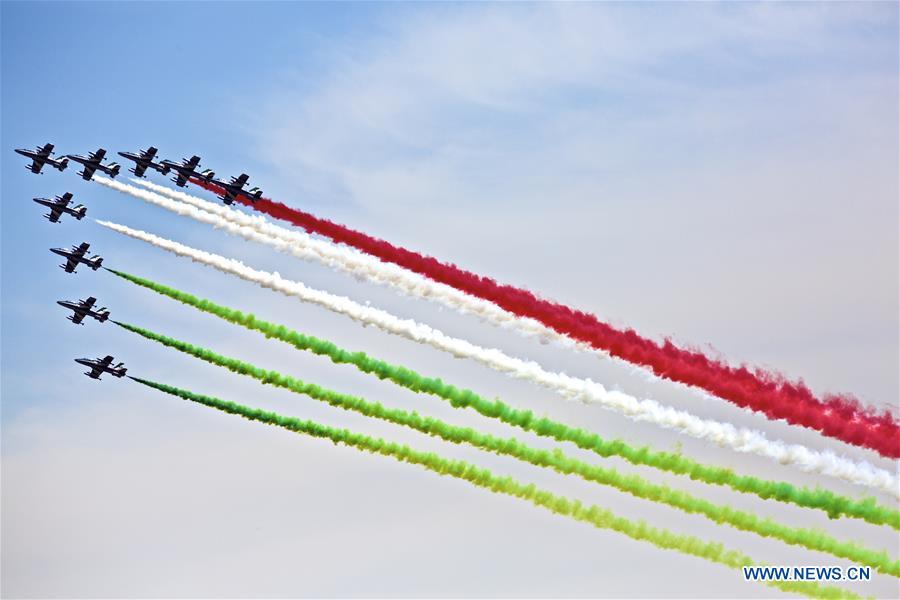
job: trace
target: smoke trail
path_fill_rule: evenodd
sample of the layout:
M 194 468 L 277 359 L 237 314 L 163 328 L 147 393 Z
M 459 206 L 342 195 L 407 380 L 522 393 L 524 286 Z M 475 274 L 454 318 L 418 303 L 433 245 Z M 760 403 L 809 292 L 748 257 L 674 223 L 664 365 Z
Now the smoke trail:
M 612 487 L 636 497 L 668 505 L 688 513 L 700 514 L 719 524 L 727 524 L 735 528 L 853 561 L 895 576 L 900 576 L 900 562 L 892 561 L 885 551 L 878 552 L 835 539 L 820 531 L 792 528 L 767 519 L 762 519 L 750 513 L 715 504 L 663 485 L 656 485 L 638 476 L 624 476 L 617 471 L 587 464 L 572 458 L 559 451 L 536 450 L 513 438 L 502 439 L 467 428 L 454 426 L 439 420 L 369 402 L 359 397 L 340 393 L 272 371 L 166 336 L 130 324 L 114 321 L 120 327 L 146 338 L 236 373 L 254 378 L 261 382 L 302 394 L 336 407 L 410 428 L 458 444 L 468 444 L 494 453 L 507 455 L 538 466 L 551 468 L 562 474 L 576 474 L 584 479 Z
M 481 414 L 530 432 L 562 442 L 571 442 L 602 457 L 617 455 L 636 465 L 644 465 L 681 475 L 713 485 L 726 485 L 739 492 L 754 494 L 764 499 L 774 499 L 803 507 L 823 510 L 832 518 L 843 516 L 860 518 L 875 525 L 887 525 L 900 530 L 900 511 L 877 505 L 874 498 L 856 500 L 822 489 L 798 488 L 787 482 L 770 481 L 739 475 L 728 469 L 702 464 L 678 454 L 633 447 L 620 440 L 606 441 L 595 434 L 545 418 L 535 418 L 532 412 L 515 409 L 498 400 L 488 401 L 469 389 L 460 389 L 439 379 L 425 377 L 412 370 L 373 358 L 364 353 L 345 350 L 328 341 L 313 337 L 192 295 L 135 275 L 107 269 L 118 277 L 233 323 L 285 342 L 298 349 L 327 357 L 336 364 L 351 364 L 364 373 L 372 374 L 418 393 L 428 393 L 443 399 L 455 407 L 472 408 Z
M 726 550 L 721 544 L 703 541 L 699 538 L 649 526 L 645 522 L 626 519 L 596 505 L 585 506 L 578 500 L 566 498 L 538 488 L 532 484 L 523 484 L 510 477 L 500 477 L 487 470 L 463 461 L 446 459 L 434 453 L 418 451 L 407 446 L 342 429 L 325 426 L 312 421 L 289 417 L 143 379 L 131 378 L 140 383 L 171 395 L 230 414 L 347 446 L 363 451 L 393 458 L 398 461 L 420 466 L 435 473 L 460 479 L 490 491 L 522 499 L 557 514 L 590 524 L 599 529 L 612 530 L 635 540 L 647 542 L 659 548 L 673 550 L 736 569 L 757 563 L 749 557 L 735 551 Z M 765 584 L 783 591 L 797 593 L 813 598 L 861 598 L 850 591 L 833 587 L 822 587 L 812 582 L 800 581 L 772 581 Z
M 742 407 L 763 413 L 770 419 L 784 419 L 789 423 L 817 430 L 828 436 L 856 445 L 869 448 L 891 458 L 900 457 L 900 425 L 887 410 L 880 414 L 846 395 L 830 395 L 820 400 L 801 382 L 790 382 L 779 374 L 745 366 L 735 367 L 707 356 L 698 350 L 680 348 L 668 339 L 660 343 L 641 336 L 633 329 L 618 330 L 589 313 L 541 298 L 525 289 L 499 284 L 493 279 L 477 275 L 431 257 L 402 248 L 347 227 L 267 199 L 261 199 L 253 203 L 240 196 L 239 201 L 263 213 L 344 244 L 494 303 L 512 313 L 537 320 L 560 333 L 635 364 L 643 365 L 658 376 L 699 388 Z M 203 181 L 191 179 L 196 185 L 219 193 L 218 186 Z
M 349 299 L 310 288 L 301 283 L 284 279 L 279 274 L 255 270 L 238 261 L 189 247 L 152 234 L 109 222 L 97 221 L 103 226 L 160 248 L 289 296 L 293 296 L 347 316 L 361 323 L 375 326 L 385 331 L 427 344 L 461 358 L 470 358 L 505 374 L 529 381 L 556 392 L 569 399 L 597 403 L 637 421 L 646 421 L 746 453 L 752 453 L 811 472 L 837 477 L 853 483 L 879 489 L 900 499 L 900 483 L 894 475 L 863 461 L 856 462 L 829 451 L 819 452 L 800 445 L 768 440 L 764 433 L 708 419 L 701 419 L 686 412 L 663 406 L 652 400 L 639 400 L 622 392 L 606 390 L 602 385 L 587 379 L 578 379 L 559 373 L 548 372 L 536 363 L 510 357 L 496 349 L 485 349 L 460 339 L 450 337 L 435 329 L 408 319 L 401 319 L 385 311 L 356 303 Z

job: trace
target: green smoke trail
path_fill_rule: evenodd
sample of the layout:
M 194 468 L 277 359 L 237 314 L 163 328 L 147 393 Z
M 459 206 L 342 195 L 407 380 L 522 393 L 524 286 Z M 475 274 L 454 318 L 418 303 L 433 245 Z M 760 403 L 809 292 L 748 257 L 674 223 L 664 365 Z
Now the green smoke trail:
M 390 457 L 401 462 L 418 465 L 438 474 L 458 478 L 494 492 L 522 499 L 557 514 L 590 524 L 600 529 L 613 530 L 636 540 L 648 542 L 660 548 L 677 551 L 736 569 L 756 563 L 749 557 L 735 551 L 726 550 L 721 544 L 704 541 L 698 538 L 648 526 L 645 522 L 626 519 L 595 505 L 586 506 L 577 500 L 559 496 L 530 484 L 525 485 L 509 477 L 500 477 L 485 469 L 464 461 L 450 460 L 433 453 L 418 451 L 407 446 L 368 436 L 347 430 L 330 427 L 307 420 L 284 416 L 213 397 L 205 396 L 171 386 L 137 378 L 131 378 L 139 383 L 180 398 L 245 418 L 352 447 L 362 451 Z M 765 583 L 779 589 L 815 598 L 861 598 L 850 591 L 832 587 L 823 587 L 811 582 L 789 581 L 774 581 Z
M 300 333 L 287 328 L 137 276 L 118 271 L 109 271 L 126 280 L 236 324 L 290 344 L 296 348 L 327 357 L 334 363 L 352 365 L 364 372 L 419 393 L 426 393 L 442 398 L 456 407 L 471 408 L 485 416 L 494 418 L 529 432 L 563 442 L 569 442 L 604 457 L 616 455 L 635 465 L 643 465 L 681 475 L 709 484 L 727 486 L 739 492 L 824 511 L 832 518 L 843 516 L 858 518 L 876 525 L 888 525 L 900 531 L 900 511 L 879 505 L 873 496 L 857 500 L 819 488 L 812 490 L 787 483 L 736 474 L 732 470 L 700 463 L 677 453 L 654 451 L 647 447 L 633 447 L 620 440 L 605 440 L 596 434 L 546 418 L 538 418 L 530 411 L 517 410 L 499 400 L 489 401 L 470 390 L 457 388 L 438 379 L 425 377 L 409 369 L 373 358 L 362 352 L 351 352 L 340 348 L 333 343 Z
M 251 364 L 166 336 L 135 326 L 115 321 L 117 325 L 144 337 L 234 372 L 254 378 L 262 382 L 303 394 L 336 407 L 411 428 L 456 444 L 467 444 L 499 454 L 507 455 L 538 466 L 551 468 L 563 474 L 575 474 L 587 480 L 614 487 L 637 497 L 666 504 L 689 513 L 700 514 L 716 522 L 813 550 L 827 553 L 872 567 L 884 573 L 900 577 L 900 561 L 894 561 L 884 552 L 878 552 L 847 542 L 840 542 L 821 531 L 792 528 L 748 513 L 712 503 L 666 486 L 653 484 L 638 476 L 626 476 L 615 470 L 588 464 L 569 457 L 560 451 L 537 450 L 513 438 L 503 439 L 467 428 L 454 426 L 439 420 L 369 402 L 362 398 L 337 392 L 273 371 L 262 369 Z

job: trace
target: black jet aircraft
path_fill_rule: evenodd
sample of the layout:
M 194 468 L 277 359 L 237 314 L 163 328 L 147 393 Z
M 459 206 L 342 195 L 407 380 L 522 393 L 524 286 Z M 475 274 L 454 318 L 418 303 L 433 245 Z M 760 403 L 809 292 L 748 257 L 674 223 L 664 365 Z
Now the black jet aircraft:
M 76 363 L 89 367 L 91 370 L 83 374 L 93 379 L 99 379 L 103 373 L 108 373 L 116 377 L 120 378 L 125 376 L 127 370 L 122 362 L 112 365 L 113 357 L 108 355 L 106 357 L 94 359 L 82 358 L 74 359 Z
M 76 267 L 80 264 L 85 264 L 95 271 L 101 267 L 103 259 L 96 255 L 86 259 L 85 255 L 91 244 L 84 242 L 77 246 L 73 246 L 71 250 L 67 250 L 60 248 L 51 248 L 50 251 L 58 255 L 66 257 L 66 263 L 58 265 L 68 273 L 75 272 Z
M 67 155 L 68 158 L 83 165 L 83 169 L 79 174 L 84 179 L 89 181 L 97 169 L 113 178 L 117 176 L 121 167 L 114 162 L 103 166 L 102 161 L 106 154 L 106 150 L 101 148 L 94 152 L 90 153 L 87 158 L 79 155 Z
M 212 183 L 222 188 L 222 192 L 219 197 L 228 205 L 232 204 L 238 196 L 245 196 L 251 203 L 260 199 L 263 193 L 257 186 L 247 191 L 243 189 L 249 178 L 247 174 L 242 174 L 238 177 L 232 177 L 229 182 L 213 179 Z
M 38 147 L 34 150 L 20 149 L 15 149 L 15 152 L 33 160 L 30 166 L 26 165 L 26 169 L 36 174 L 40 174 L 43 167 L 47 164 L 57 169 L 61 172 L 65 170 L 68 164 L 68 158 L 64 157 L 57 159 L 49 158 L 55 146 L 51 143 L 47 143 L 42 147 Z
M 44 215 L 50 222 L 55 223 L 59 222 L 60 218 L 64 213 L 72 216 L 80 221 L 86 214 L 86 207 L 80 204 L 73 207 L 69 207 L 73 195 L 69 191 L 61 196 L 57 196 L 52 200 L 45 198 L 33 198 L 34 202 L 50 208 L 50 212 Z
M 199 156 L 194 155 L 190 159 L 186 158 L 182 159 L 180 164 L 166 159 L 162 160 L 160 164 L 168 170 L 173 170 L 178 173 L 172 180 L 179 187 L 184 187 L 192 177 L 207 181 L 212 181 L 215 173 L 210 170 L 206 170 L 198 173 L 197 169 L 200 160 Z
M 102 323 L 106 321 L 109 317 L 109 312 L 104 306 L 96 310 L 92 310 L 96 302 L 96 297 L 88 297 L 86 300 L 73 301 L 61 300 L 57 301 L 57 304 L 75 312 L 66 318 L 76 324 L 83 324 L 82 322 L 85 317 L 91 317 Z
M 170 168 L 162 164 L 153 162 L 158 151 L 157 148 L 151 146 L 146 150 L 142 150 L 136 153 L 128 152 L 118 152 L 119 155 L 128 160 L 135 162 L 135 166 L 129 170 L 138 177 L 143 177 L 147 169 L 151 168 L 164 175 L 168 174 Z

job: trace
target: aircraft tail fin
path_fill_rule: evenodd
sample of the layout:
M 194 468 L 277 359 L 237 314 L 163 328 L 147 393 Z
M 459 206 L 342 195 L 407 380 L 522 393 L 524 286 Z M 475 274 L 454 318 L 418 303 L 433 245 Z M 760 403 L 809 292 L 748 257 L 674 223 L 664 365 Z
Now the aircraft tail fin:
M 102 266 L 103 259 L 102 257 L 98 257 L 94 259 L 94 260 L 91 268 L 96 271 L 97 270 Z
M 64 171 L 67 167 L 69 162 L 69 159 L 64 157 L 65 158 L 60 159 L 59 164 L 58 162 L 57 168 L 60 172 Z
M 79 220 L 83 219 L 86 215 L 86 207 L 82 206 L 76 210 L 75 219 Z

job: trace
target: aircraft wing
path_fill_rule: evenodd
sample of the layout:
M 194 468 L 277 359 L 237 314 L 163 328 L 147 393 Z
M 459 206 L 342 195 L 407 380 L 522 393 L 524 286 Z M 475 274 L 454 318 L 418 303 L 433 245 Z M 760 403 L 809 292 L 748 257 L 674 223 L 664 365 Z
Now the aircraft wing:
M 227 204 L 231 204 L 235 199 L 235 193 L 228 187 L 223 186 L 220 193 L 219 198 L 223 200 Z
M 40 172 L 45 163 L 44 159 L 33 158 L 32 163 L 30 168 L 31 172 L 36 174 Z
M 58 222 L 63 212 L 63 208 L 59 205 L 55 205 L 50 208 L 50 212 L 46 216 L 50 222 L 54 223 Z
M 108 355 L 98 362 L 97 366 L 101 368 L 105 368 L 109 366 L 112 362 L 113 360 L 113 356 Z
M 78 311 L 75 311 L 73 315 L 69 319 L 75 324 L 81 324 L 86 314 L 86 313 Z
M 188 182 L 188 178 L 181 174 L 179 171 L 174 180 L 176 184 L 180 187 L 182 187 Z
M 96 298 L 94 297 L 88 297 L 88 298 L 80 302 L 81 306 L 87 309 L 91 309 L 94 305 L 96 302 Z
M 64 268 L 65 272 L 69 273 L 73 273 L 78 264 L 78 260 L 73 257 L 67 257 L 66 264 Z
M 50 155 L 54 148 L 54 145 L 51 143 L 47 143 L 42 147 L 37 150 L 42 156 L 46 157 Z
M 247 182 L 249 178 L 247 174 L 241 174 L 240 176 L 232 179 L 232 184 L 243 188 Z
M 193 171 L 198 165 L 200 160 L 199 156 L 194 155 L 189 159 L 184 159 L 183 166 L 189 167 Z
M 100 375 L 104 372 L 104 368 L 99 365 L 93 365 L 89 374 L 89 377 L 96 379 L 99 379 Z
M 148 165 L 140 163 L 136 163 L 132 171 L 137 177 L 142 177 L 146 171 Z
M 90 166 L 85 164 L 81 173 L 82 178 L 86 180 L 90 180 L 96 170 L 96 166 Z
M 101 148 L 96 151 L 91 153 L 89 157 L 91 160 L 95 160 L 99 162 L 105 157 L 106 151 L 105 149 Z

